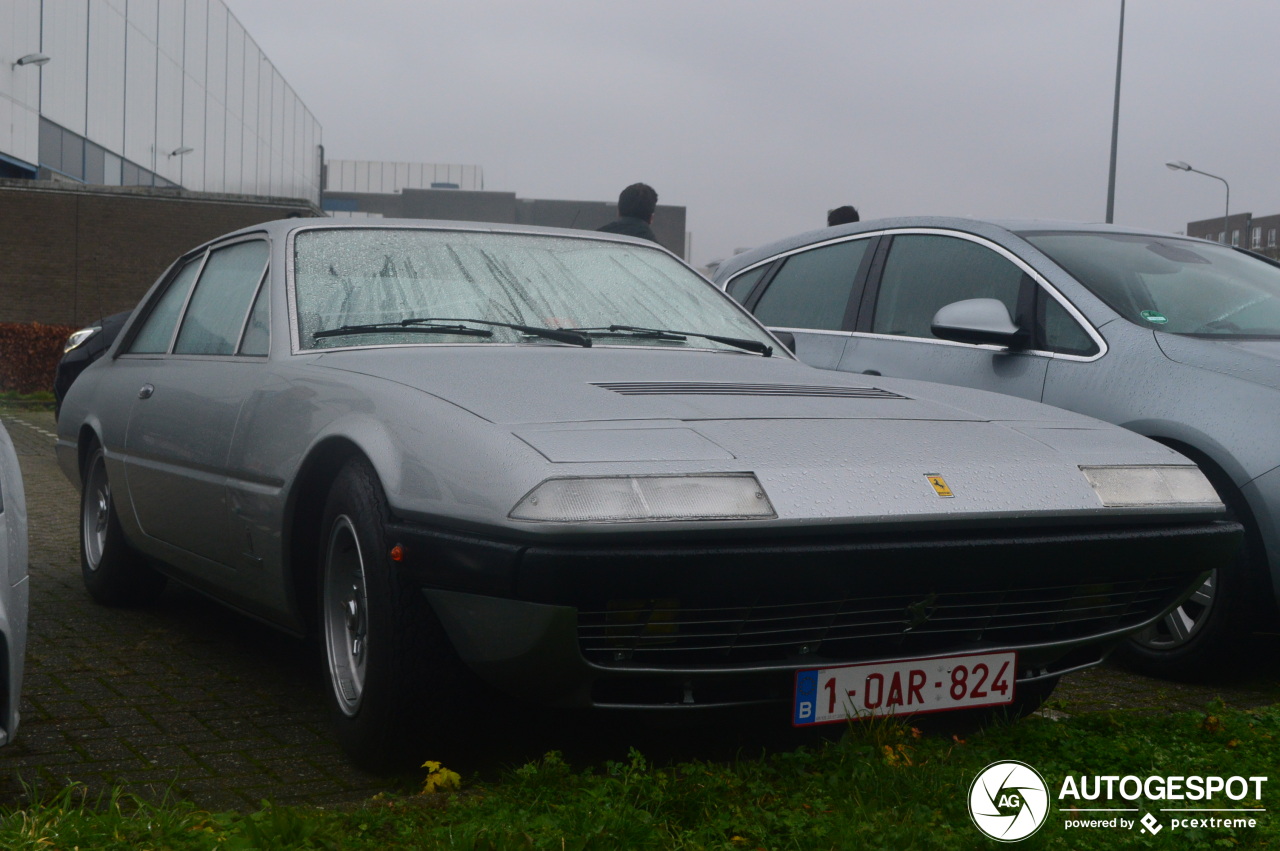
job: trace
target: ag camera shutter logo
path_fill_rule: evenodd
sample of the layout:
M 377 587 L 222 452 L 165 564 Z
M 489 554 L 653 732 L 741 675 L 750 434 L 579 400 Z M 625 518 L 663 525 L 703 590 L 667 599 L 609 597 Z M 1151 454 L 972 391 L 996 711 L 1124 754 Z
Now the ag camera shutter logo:
M 988 766 L 976 777 L 971 786 L 968 801 L 970 815 L 978 829 L 990 838 L 1004 842 L 1020 841 L 1034 834 L 1046 821 L 1049 810 L 1049 795 L 1046 782 L 1036 769 L 1024 763 L 1016 761 L 999 761 Z

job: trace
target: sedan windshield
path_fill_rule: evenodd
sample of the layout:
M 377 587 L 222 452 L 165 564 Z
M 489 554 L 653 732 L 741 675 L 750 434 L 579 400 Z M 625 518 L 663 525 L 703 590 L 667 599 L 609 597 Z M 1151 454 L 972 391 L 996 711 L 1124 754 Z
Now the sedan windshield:
M 1280 266 L 1226 246 L 1172 237 L 1082 232 L 1044 232 L 1021 234 L 1125 318 L 1137 324 L 1169 333 L 1220 338 L 1280 338 Z
M 594 341 L 580 335 L 556 335 L 553 330 L 592 329 L 625 326 L 653 329 L 677 328 L 688 334 L 621 334 L 596 336 L 594 344 L 664 347 L 693 347 L 743 353 L 742 339 L 768 346 L 774 342 L 713 286 L 662 251 L 637 245 L 586 238 L 403 228 L 310 229 L 297 233 L 294 250 L 294 284 L 300 344 L 303 349 L 412 344 L 534 343 L 541 345 L 590 344 Z

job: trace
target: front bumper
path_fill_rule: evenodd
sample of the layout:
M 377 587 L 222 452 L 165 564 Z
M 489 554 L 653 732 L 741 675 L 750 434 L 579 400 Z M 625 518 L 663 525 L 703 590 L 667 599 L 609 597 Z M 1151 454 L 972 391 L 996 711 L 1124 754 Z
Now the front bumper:
M 1096 664 L 1124 637 L 1158 619 L 1199 585 L 1205 572 L 1230 560 L 1242 537 L 1238 523 L 1218 522 L 1150 528 L 1025 530 L 963 537 L 950 533 L 759 542 L 750 545 L 602 546 L 496 544 L 399 525 L 390 532 L 413 556 L 400 564 L 408 580 L 422 586 L 462 659 L 487 682 L 522 698 L 553 705 L 686 708 L 790 700 L 795 670 L 834 665 L 997 650 L 1019 651 L 1018 682 L 1026 683 Z

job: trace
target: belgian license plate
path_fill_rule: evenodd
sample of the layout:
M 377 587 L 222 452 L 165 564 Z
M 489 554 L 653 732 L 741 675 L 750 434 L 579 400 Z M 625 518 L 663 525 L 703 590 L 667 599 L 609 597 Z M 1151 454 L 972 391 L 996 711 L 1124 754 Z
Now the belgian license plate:
M 797 671 L 793 724 L 799 726 L 839 722 L 849 719 L 897 714 L 937 712 L 955 709 L 1002 705 L 1013 702 L 1016 667 L 1016 652 L 1000 652 L 904 660 Z

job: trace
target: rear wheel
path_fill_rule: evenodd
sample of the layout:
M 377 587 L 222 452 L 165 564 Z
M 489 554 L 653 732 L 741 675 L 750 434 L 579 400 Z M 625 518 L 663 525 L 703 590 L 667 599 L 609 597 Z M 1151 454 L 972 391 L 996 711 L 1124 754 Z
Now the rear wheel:
M 166 577 L 158 572 L 128 546 L 119 523 L 102 447 L 94 445 L 84 469 L 80 517 L 80 542 L 83 582 L 91 597 L 99 603 L 114 606 L 136 606 L 154 602 L 166 586 Z
M 403 580 L 390 563 L 384 527 L 388 515 L 385 498 L 375 472 L 364 458 L 349 459 L 334 481 L 326 503 L 321 526 L 319 588 L 321 636 L 329 679 L 329 701 L 339 741 L 353 762 L 375 772 L 415 767 L 428 758 L 441 758 L 437 749 L 457 740 L 468 720 L 467 675 L 419 588 Z

